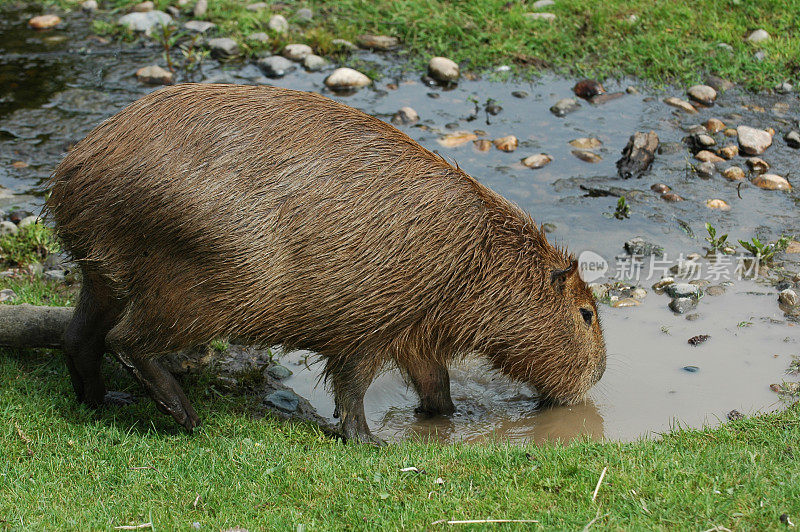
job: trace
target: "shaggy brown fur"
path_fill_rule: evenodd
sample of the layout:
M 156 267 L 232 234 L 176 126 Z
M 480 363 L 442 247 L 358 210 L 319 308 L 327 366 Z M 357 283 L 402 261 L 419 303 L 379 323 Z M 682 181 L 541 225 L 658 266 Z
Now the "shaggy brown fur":
M 316 94 L 266 87 L 202 84 L 186 84 L 161 89 L 137 101 L 95 129 L 61 163 L 52 178 L 52 193 L 47 204 L 64 244 L 80 263 L 86 279 L 76 324 L 67 335 L 70 366 L 78 397 L 96 405 L 106 391 L 99 383 L 98 337 L 140 366 L 140 379 L 154 373 L 162 381 L 145 383 L 158 401 L 159 386 L 165 409 L 189 429 L 198 421 L 169 378 L 154 367 L 152 356 L 223 337 L 315 350 L 323 356 L 347 437 L 371 439 L 363 414 L 363 395 L 378 370 L 391 363 L 406 371 L 421 397 L 421 410 L 431 413 L 452 413 L 446 366 L 453 360 L 472 353 L 486 357 L 495 368 L 534 386 L 545 395 L 564 402 L 577 402 L 602 375 L 605 365 L 605 347 L 592 294 L 578 274 L 573 257 L 551 246 L 526 213 L 385 122 Z

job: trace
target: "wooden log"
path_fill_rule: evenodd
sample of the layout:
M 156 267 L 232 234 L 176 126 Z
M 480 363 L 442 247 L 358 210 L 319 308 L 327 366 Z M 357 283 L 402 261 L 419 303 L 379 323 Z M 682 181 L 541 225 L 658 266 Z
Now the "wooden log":
M 654 130 L 647 133 L 637 132 L 631 136 L 628 143 L 622 152 L 623 157 L 616 162 L 619 176 L 625 179 L 633 177 L 640 178 L 649 168 L 654 159 L 655 152 L 659 145 L 659 139 Z
M 0 346 L 22 349 L 27 348 L 61 348 L 63 334 L 73 314 L 74 307 L 60 307 L 38 306 L 25 304 L 19 305 L 6 305 L 0 305 Z

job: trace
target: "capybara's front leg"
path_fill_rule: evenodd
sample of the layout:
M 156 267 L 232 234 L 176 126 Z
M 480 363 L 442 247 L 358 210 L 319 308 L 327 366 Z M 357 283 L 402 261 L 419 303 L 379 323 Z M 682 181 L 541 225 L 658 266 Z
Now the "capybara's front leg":
M 101 373 L 101 366 L 105 348 L 105 339 L 118 313 L 102 284 L 97 277 L 83 269 L 83 282 L 76 309 L 71 320 L 64 333 L 63 348 L 73 387 L 78 400 L 94 408 L 107 404 L 128 404 L 134 400 L 131 395 L 120 392 L 107 392 Z
M 372 434 L 368 426 L 364 410 L 364 396 L 376 373 L 375 369 L 366 365 L 360 365 L 356 362 L 346 361 L 344 363 L 326 368 L 331 377 L 335 399 L 336 411 L 340 420 L 340 428 L 344 440 L 348 442 L 369 443 L 377 445 L 385 445 L 384 441 Z
M 200 420 L 182 389 L 172 375 L 152 358 L 145 356 L 138 356 L 116 353 L 117 357 L 120 361 L 142 385 L 155 403 L 159 411 L 173 417 L 177 423 L 183 427 L 190 433 L 200 425 Z
M 415 359 L 413 363 L 409 363 L 402 368 L 407 372 L 420 400 L 420 404 L 415 411 L 419 414 L 427 416 L 450 415 L 456 410 L 451 398 L 449 374 L 447 367 L 432 361 L 427 361 Z

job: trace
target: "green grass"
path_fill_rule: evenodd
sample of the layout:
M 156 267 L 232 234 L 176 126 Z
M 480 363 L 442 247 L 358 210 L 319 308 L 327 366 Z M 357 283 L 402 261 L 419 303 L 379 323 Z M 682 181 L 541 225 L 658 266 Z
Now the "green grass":
M 696 0 L 688 3 L 668 0 L 610 0 L 602 2 L 583 0 L 557 0 L 556 5 L 544 9 L 557 15 L 555 22 L 535 21 L 524 17 L 533 2 L 494 0 L 447 1 L 441 0 L 370 0 L 310 1 L 291 4 L 269 1 L 270 8 L 256 13 L 244 9 L 249 2 L 238 0 L 211 1 L 205 18 L 218 24 L 221 33 L 238 39 L 248 54 L 266 49 L 277 51 L 287 42 L 306 42 L 323 55 L 333 54 L 332 38 L 354 39 L 363 32 L 399 36 L 413 63 L 420 67 L 433 55 L 445 55 L 478 72 L 506 63 L 516 67 L 518 73 L 529 74 L 543 68 L 575 76 L 611 77 L 632 76 L 658 84 L 669 83 L 691 84 L 700 81 L 705 73 L 714 73 L 755 89 L 765 89 L 787 80 L 797 83 L 800 66 L 800 0 Z M 283 13 L 292 25 L 288 36 L 275 35 L 267 45 L 254 43 L 246 38 L 250 33 L 267 30 L 267 20 L 275 12 Z M 773 38 L 756 46 L 745 41 L 750 32 L 763 27 Z M 310 23 L 292 17 L 297 8 L 307 6 L 316 14 Z M 110 0 L 102 4 L 123 12 L 138 0 Z M 760 63 L 753 56 L 760 49 L 768 54 Z M 171 3 L 167 0 L 156 0 L 157 7 L 165 8 Z M 717 46 L 723 42 L 733 46 L 733 53 Z M 76 5 L 57 0 L 63 6 Z
M 787 412 L 731 422 L 715 430 L 673 432 L 660 441 L 512 447 L 505 443 L 443 445 L 416 441 L 376 448 L 343 444 L 306 425 L 258 418 L 249 407 L 251 398 L 234 394 L 218 396 L 202 381 L 188 383 L 187 391 L 205 424 L 194 436 L 182 433 L 146 399 L 133 406 L 96 412 L 76 404 L 61 357 L 48 352 L 0 352 L 0 481 L 0 529 L 101 529 L 152 522 L 156 530 L 187 529 L 197 521 L 205 531 L 239 526 L 253 529 L 293 529 L 302 524 L 313 530 L 351 529 L 366 530 L 422 529 L 441 519 L 538 519 L 542 529 L 580 529 L 598 515 L 597 529 L 708 529 L 718 524 L 731 529 L 778 529 L 783 512 L 796 521 L 800 516 L 800 412 L 794 407 Z M 116 388 L 139 391 L 130 380 L 109 369 L 110 380 Z M 608 470 L 594 503 L 591 497 L 603 468 Z M 401 468 L 415 466 L 425 473 L 402 473 Z M 499 528 L 526 528 L 521 524 Z
M 0 237 L 0 263 L 5 263 L 11 265 L 25 265 L 35 262 L 42 262 L 48 254 L 59 251 L 59 245 L 52 231 L 42 224 L 37 223 L 22 227 L 16 234 Z

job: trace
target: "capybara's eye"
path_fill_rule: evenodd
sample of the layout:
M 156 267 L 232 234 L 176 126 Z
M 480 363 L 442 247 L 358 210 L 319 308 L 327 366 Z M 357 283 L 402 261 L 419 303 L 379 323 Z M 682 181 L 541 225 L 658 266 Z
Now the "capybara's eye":
M 587 325 L 591 326 L 592 322 L 593 315 L 593 311 L 589 309 L 584 308 L 580 308 L 580 311 L 583 318 Z

